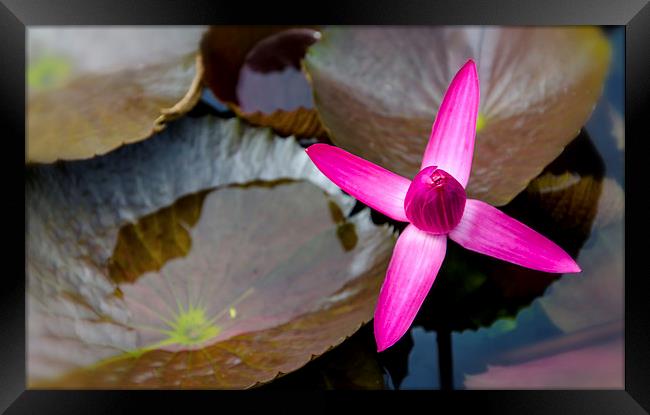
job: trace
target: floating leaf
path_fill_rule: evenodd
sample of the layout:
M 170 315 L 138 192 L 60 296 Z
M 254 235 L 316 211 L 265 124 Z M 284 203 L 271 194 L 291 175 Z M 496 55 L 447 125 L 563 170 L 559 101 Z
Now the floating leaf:
M 246 388 L 294 370 L 341 342 L 372 317 L 374 306 L 394 240 L 389 230 L 372 224 L 367 210 L 348 216 L 355 201 L 341 192 L 315 169 L 294 139 L 275 138 L 268 129 L 245 127 L 238 119 L 222 120 L 210 116 L 179 120 L 153 138 L 94 159 L 29 168 L 26 187 L 28 223 L 28 382 L 30 386 L 112 388 L 132 387 L 207 388 Z M 341 235 L 355 234 L 353 245 Z
M 163 128 L 165 123 L 189 111 L 200 97 L 203 66 L 197 54 L 200 38 L 205 29 L 199 27 L 177 28 L 30 28 L 28 32 L 28 57 L 27 70 L 28 92 L 27 118 L 28 122 L 27 162 L 49 163 L 59 160 L 85 159 L 106 153 L 124 144 L 143 140 Z
M 422 154 L 429 138 L 432 123 L 444 92 L 455 73 L 467 59 L 472 58 L 477 62 L 481 84 L 480 114 L 472 173 L 468 186 L 468 195 L 498 206 L 506 204 L 549 164 L 577 134 L 589 116 L 601 91 L 611 52 L 607 41 L 598 28 L 459 28 L 431 27 L 365 28 L 333 28 L 324 30 L 320 41 L 310 47 L 305 60 L 305 67 L 313 87 L 316 107 L 332 141 L 347 150 L 405 176 L 412 177 L 417 173 Z
M 317 112 L 313 107 L 311 88 L 301 69 L 301 61 L 308 47 L 319 39 L 320 33 L 312 28 L 292 28 L 279 26 L 267 27 L 249 27 L 224 26 L 211 28 L 203 39 L 201 48 L 205 69 L 205 81 L 217 98 L 223 101 L 240 117 L 255 125 L 270 126 L 281 136 L 312 137 L 325 138 L 326 134 L 322 126 Z
M 553 355 L 511 366 L 488 366 L 487 372 L 476 375 L 466 376 L 465 385 L 467 389 L 540 389 L 544 388 L 561 389 L 583 388 L 624 389 L 624 353 L 622 337 L 618 339 Z
M 375 390 L 384 388 L 383 372 L 378 360 L 372 325 L 367 324 L 339 346 L 309 363 L 304 367 L 265 386 L 266 389 L 354 389 Z

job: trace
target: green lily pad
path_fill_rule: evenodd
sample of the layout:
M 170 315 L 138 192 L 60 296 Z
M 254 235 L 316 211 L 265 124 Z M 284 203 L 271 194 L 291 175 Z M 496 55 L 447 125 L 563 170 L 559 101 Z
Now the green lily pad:
M 197 55 L 201 35 L 206 29 L 199 27 L 173 28 L 29 28 L 27 37 L 28 45 L 27 75 L 28 89 L 27 118 L 28 122 L 27 147 L 27 161 L 31 163 L 49 163 L 59 160 L 85 159 L 106 153 L 124 144 L 142 140 L 161 130 L 167 122 L 189 111 L 200 97 L 203 66 Z
M 372 318 L 375 302 L 395 238 L 387 226 L 374 226 L 367 210 L 349 216 L 354 202 L 316 170 L 295 140 L 276 138 L 269 130 L 244 126 L 238 119 L 222 120 L 210 116 L 178 120 L 152 139 L 116 150 L 105 156 L 89 160 L 31 167 L 26 182 L 27 229 L 28 381 L 29 387 L 107 388 L 248 388 L 292 371 L 340 343 Z
M 444 93 L 453 76 L 467 59 L 472 58 L 477 62 L 481 87 L 480 112 L 472 172 L 468 185 L 468 195 L 498 206 L 506 204 L 520 192 L 575 138 L 590 115 L 602 89 L 610 58 L 610 45 L 598 28 L 403 27 L 328 28 L 322 32 L 321 40 L 309 48 L 304 64 L 313 88 L 316 107 L 332 141 L 351 152 L 407 177 L 412 177 L 417 173 L 436 113 Z

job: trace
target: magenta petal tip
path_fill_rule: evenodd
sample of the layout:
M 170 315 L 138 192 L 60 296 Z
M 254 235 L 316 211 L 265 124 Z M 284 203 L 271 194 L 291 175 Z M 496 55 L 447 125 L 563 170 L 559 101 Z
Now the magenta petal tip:
M 305 148 L 305 152 L 309 155 L 310 151 L 314 151 L 323 150 L 323 151 L 327 149 L 328 145 L 323 143 L 315 143 Z
M 472 66 L 476 71 L 476 66 L 475 61 L 471 58 L 469 58 L 463 66 L 463 68 L 464 68 L 468 66 Z
M 565 252 L 564 254 L 565 256 L 564 261 L 562 261 L 555 266 L 555 269 L 550 271 L 551 272 L 564 274 L 581 273 L 582 271 L 581 267 Z
M 569 266 L 567 271 L 565 272 L 568 273 L 581 273 L 582 271 L 581 267 L 574 261 L 573 262 L 570 266 Z
M 390 347 L 392 344 L 382 341 L 384 340 L 376 337 L 377 351 L 378 352 L 382 352 Z
M 421 169 L 431 165 L 435 165 L 449 173 L 465 188 L 469 179 L 474 149 L 480 94 L 479 80 L 476 65 L 470 58 L 455 75 L 445 93 L 433 123 L 430 137 L 426 147 L 421 165 Z
M 435 279 L 445 256 L 447 239 L 446 235 L 434 235 L 420 230 L 411 224 L 406 227 L 398 239 L 381 288 L 374 315 L 374 333 L 378 351 L 380 352 L 392 346 L 408 331 Z
M 387 343 L 383 345 L 380 346 L 378 342 L 377 344 L 378 344 L 377 348 L 377 352 L 382 352 L 389 348 L 392 344 Z
M 465 248 L 528 268 L 550 273 L 574 273 L 581 272 L 580 268 L 571 256 L 560 247 L 542 235 L 527 226 L 486 203 L 478 200 L 467 199 L 463 216 L 457 227 L 448 234 L 450 238 Z

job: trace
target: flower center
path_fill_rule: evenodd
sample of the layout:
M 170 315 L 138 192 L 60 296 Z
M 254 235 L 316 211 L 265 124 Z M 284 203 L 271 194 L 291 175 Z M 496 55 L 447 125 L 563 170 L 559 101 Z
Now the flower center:
M 448 173 L 434 166 L 430 166 L 421 170 L 414 178 L 406 194 L 404 205 L 407 217 L 418 229 L 435 234 L 445 234 L 452 230 L 459 222 L 463 214 L 466 201 L 466 195 L 465 190 L 459 182 Z

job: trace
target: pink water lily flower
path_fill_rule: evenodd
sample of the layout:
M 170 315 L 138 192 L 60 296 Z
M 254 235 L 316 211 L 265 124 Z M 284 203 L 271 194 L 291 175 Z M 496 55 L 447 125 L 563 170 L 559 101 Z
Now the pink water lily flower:
M 374 330 L 378 351 L 383 351 L 398 341 L 409 328 L 432 285 L 444 259 L 448 237 L 465 248 L 529 268 L 554 273 L 581 272 L 579 266 L 564 250 L 545 237 L 486 203 L 478 200 L 467 199 L 465 189 L 470 176 L 476 130 L 479 99 L 479 81 L 475 63 L 470 59 L 455 76 L 446 92 L 433 125 L 431 135 L 422 160 L 420 173 L 410 180 L 336 147 L 324 144 L 315 144 L 306 149 L 308 155 L 322 173 L 345 191 L 367 205 L 395 220 L 409 223 L 397 240 L 380 293 L 374 316 Z

